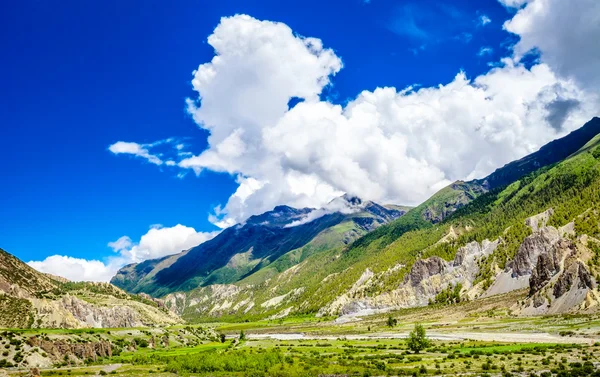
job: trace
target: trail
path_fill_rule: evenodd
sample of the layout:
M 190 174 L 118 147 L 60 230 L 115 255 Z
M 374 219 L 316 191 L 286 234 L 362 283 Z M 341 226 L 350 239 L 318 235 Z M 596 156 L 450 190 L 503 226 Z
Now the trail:
M 115 371 L 123 365 L 121 364 L 110 364 L 101 369 L 105 372 L 109 374 L 114 371 Z
M 505 332 L 450 332 L 446 333 L 436 332 L 429 332 L 428 337 L 433 340 L 450 341 L 456 341 L 469 340 L 493 342 L 518 343 L 536 343 L 589 344 L 591 345 L 600 340 L 600 337 L 565 337 L 548 333 L 527 333 Z M 367 334 L 327 335 L 319 335 L 300 333 L 264 333 L 262 334 L 246 334 L 248 339 L 254 339 L 297 340 L 328 340 L 345 339 L 349 340 L 374 339 L 402 339 L 407 338 L 408 333 L 381 333 Z

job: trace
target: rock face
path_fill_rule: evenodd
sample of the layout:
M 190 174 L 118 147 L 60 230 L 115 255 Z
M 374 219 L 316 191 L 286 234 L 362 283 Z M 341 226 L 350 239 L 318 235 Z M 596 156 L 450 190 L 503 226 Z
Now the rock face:
M 537 262 L 531 274 L 530 281 L 530 295 L 532 295 L 538 291 L 551 280 L 553 276 L 557 274 L 560 270 L 560 261 L 563 257 L 553 248 L 553 252 L 539 255 Z
M 48 354 L 53 356 L 57 359 L 61 359 L 65 356 L 72 355 L 81 360 L 86 360 L 90 359 L 96 361 L 100 357 L 112 357 L 112 347 L 109 341 L 105 341 L 82 343 L 69 343 L 65 341 L 50 341 L 42 339 L 38 337 L 32 337 L 28 339 L 28 344 L 33 347 L 38 347 Z
M 572 288 L 581 289 L 595 289 L 595 284 L 593 278 L 583 263 L 571 257 L 565 262 L 565 269 L 554 286 L 553 293 L 555 298 L 560 298 Z
M 407 279 L 413 287 L 417 286 L 424 280 L 431 277 L 431 276 L 436 275 L 443 273 L 446 268 L 446 262 L 442 258 L 434 256 L 426 259 L 420 259 L 415 262 L 409 274 Z M 461 263 L 456 264 L 460 265 Z
M 498 241 L 491 242 L 486 240 L 481 243 L 472 242 L 458 250 L 454 259 L 448 262 L 436 256 L 424 259 L 418 259 L 413 265 L 402 284 L 394 290 L 372 297 L 366 297 L 362 293 L 367 292 L 369 288 L 376 285 L 378 276 L 367 270 L 347 293 L 320 310 L 319 315 L 342 315 L 342 321 L 347 318 L 402 308 L 424 306 L 439 293 L 448 287 L 459 283 L 463 286 L 462 294 L 470 298 L 478 291 L 472 285 L 479 271 L 478 263 L 496 249 L 498 245 Z M 390 271 L 387 273 L 399 273 L 396 271 Z
M 537 232 L 525 238 L 525 239 L 519 248 L 513 261 L 509 264 L 509 268 L 512 268 L 512 273 L 513 277 L 523 276 L 532 274 L 533 270 L 537 263 L 539 255 L 548 255 L 555 245 L 560 239 L 559 233 L 557 229 L 553 227 L 544 227 Z
M 380 275 L 367 269 L 349 290 L 330 304 L 320 310 L 319 315 L 340 315 L 342 321 L 350 317 L 370 314 L 394 309 L 427 305 L 430 300 L 443 290 L 461 283 L 462 288 L 461 297 L 471 299 L 488 296 L 520 289 L 529 289 L 528 299 L 512 308 L 516 314 L 531 315 L 562 313 L 599 306 L 600 298 L 596 289 L 596 282 L 586 263 L 592 253 L 586 248 L 587 238 L 584 242 L 574 238 L 573 223 L 559 229 L 546 225 L 553 211 L 549 210 L 527 219 L 526 224 L 532 228 L 533 233 L 524 239 L 512 260 L 508 262 L 505 270 L 497 271 L 492 286 L 483 293 L 483 282 L 473 285 L 478 274 L 481 262 L 496 250 L 500 240 L 492 242 L 486 240 L 481 243 L 472 242 L 457 251 L 454 259 L 448 262 L 437 256 L 416 260 L 401 285 L 394 290 L 370 297 L 367 293 L 378 287 Z M 445 237 L 439 242 L 445 242 L 450 237 Z
M 505 271 L 500 272 L 486 294 L 490 295 L 507 292 L 514 289 L 529 288 L 528 297 L 523 304 L 517 305 L 513 308 L 521 315 L 537 315 L 562 313 L 584 309 L 597 305 L 599 300 L 598 295 L 595 289 L 596 283 L 585 262 L 589 259 L 589 253 L 584 243 L 574 238 L 573 225 L 569 224 L 559 230 L 551 226 L 546 226 L 547 220 L 553 211 L 549 210 L 545 212 L 527 219 L 526 224 L 532 228 L 533 234 L 525 238 L 512 261 L 508 263 Z M 572 235 L 567 238 L 566 234 Z

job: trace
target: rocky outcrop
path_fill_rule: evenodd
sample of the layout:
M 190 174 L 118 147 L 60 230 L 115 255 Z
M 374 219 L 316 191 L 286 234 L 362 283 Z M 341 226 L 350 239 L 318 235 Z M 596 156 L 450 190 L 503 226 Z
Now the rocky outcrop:
M 440 257 L 435 256 L 425 259 L 420 259 L 415 262 L 409 274 L 407 279 L 410 284 L 414 287 L 419 285 L 422 281 L 434 275 L 438 275 L 444 272 L 446 268 L 446 262 Z
M 529 286 L 530 287 L 529 294 L 532 295 L 539 291 L 544 286 L 549 283 L 552 278 L 561 271 L 561 263 L 565 254 L 570 254 L 575 252 L 575 245 L 569 240 L 559 240 L 557 243 L 551 246 L 550 250 L 539 255 L 536 263 L 532 270 Z
M 181 319 L 176 315 L 165 310 L 163 301 L 152 298 L 132 296 L 120 289 L 108 283 L 68 283 L 62 279 L 38 272 L 15 257 L 0 249 L 0 327 L 80 328 L 91 327 L 129 327 L 181 324 Z
M 28 344 L 32 347 L 38 347 L 42 350 L 56 359 L 61 360 L 66 356 L 74 356 L 81 360 L 92 360 L 96 361 L 99 357 L 112 357 L 112 345 L 107 341 L 103 341 L 83 343 L 72 343 L 62 340 L 52 341 L 43 339 L 39 337 L 32 337 L 28 339 Z
M 340 321 L 353 317 L 402 308 L 424 306 L 439 293 L 450 286 L 454 286 L 460 283 L 463 287 L 462 294 L 469 298 L 473 298 L 476 293 L 473 283 L 479 271 L 479 262 L 494 251 L 498 245 L 498 240 L 492 242 L 485 240 L 481 243 L 472 242 L 461 248 L 457 252 L 454 260 L 448 262 L 436 256 L 416 261 L 402 284 L 397 288 L 389 292 L 385 292 L 373 297 L 361 296 L 361 292 L 368 292 L 369 288 L 377 283 L 379 275 L 375 275 L 370 271 L 364 273 L 348 292 L 320 310 L 319 315 L 331 315 L 338 314 L 342 316 Z M 400 273 L 397 269 L 388 273 Z
M 553 227 L 545 227 L 525 238 L 518 250 L 513 261 L 508 264 L 508 267 L 512 269 L 512 273 L 513 277 L 531 275 L 540 255 L 544 254 L 547 255 L 553 247 L 555 243 L 561 239 L 558 230 Z
M 126 327 L 133 327 L 142 326 L 143 324 L 138 315 L 132 308 L 124 306 L 104 307 L 97 307 L 76 297 L 67 295 L 62 298 L 61 305 L 64 309 L 73 314 L 74 318 L 88 324 L 92 327 L 105 327 L 109 328 Z
M 515 306 L 514 310 L 523 315 L 555 314 L 587 309 L 598 304 L 599 299 L 595 290 L 596 282 L 585 263 L 589 258 L 590 254 L 586 250 L 585 244 L 573 237 L 573 233 L 569 231 L 569 227 L 558 230 L 550 226 L 544 226 L 548 217 L 548 211 L 533 217 L 527 223 L 535 232 L 526 238 L 519 248 L 513 261 L 508 265 L 507 270 L 501 273 L 496 279 L 490 290 L 502 283 L 507 287 L 514 286 L 513 282 L 526 282 L 529 290 L 528 298 L 522 304 Z
M 546 226 L 550 218 L 554 213 L 554 210 L 551 208 L 539 214 L 530 217 L 525 220 L 525 224 L 531 228 L 533 232 L 537 232 L 542 228 Z
M 559 298 L 573 288 L 580 289 L 594 289 L 595 285 L 590 273 L 582 262 L 572 257 L 565 262 L 565 270 L 557 280 L 552 292 L 555 298 Z

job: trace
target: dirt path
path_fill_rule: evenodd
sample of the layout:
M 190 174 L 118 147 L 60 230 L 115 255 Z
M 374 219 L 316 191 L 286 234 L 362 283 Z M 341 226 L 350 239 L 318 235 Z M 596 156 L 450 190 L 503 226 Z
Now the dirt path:
M 574 343 L 583 344 L 592 344 L 600 340 L 600 337 L 595 338 L 585 337 L 564 337 L 547 333 L 526 333 L 504 332 L 450 332 L 446 333 L 436 332 L 429 332 L 428 337 L 435 340 L 452 341 L 470 340 L 496 342 L 519 343 L 559 343 L 570 344 Z M 247 334 L 247 339 L 264 339 L 287 340 L 333 340 L 341 338 L 350 340 L 367 339 L 403 339 L 407 337 L 409 333 L 386 333 L 364 334 L 358 334 L 334 336 L 324 336 L 300 333 L 266 333 L 262 334 Z
M 103 367 L 102 370 L 103 371 L 107 373 L 111 373 L 111 372 L 115 371 L 123 365 L 121 364 L 110 364 Z

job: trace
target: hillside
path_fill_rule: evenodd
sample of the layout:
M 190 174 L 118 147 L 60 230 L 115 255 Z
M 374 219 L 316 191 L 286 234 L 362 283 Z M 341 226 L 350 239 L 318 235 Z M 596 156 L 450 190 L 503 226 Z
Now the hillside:
M 580 128 L 559 139 L 553 141 L 543 146 L 540 150 L 497 169 L 487 177 L 466 182 L 458 181 L 444 188 L 397 220 L 360 239 L 354 246 L 358 247 L 377 239 L 383 238 L 382 243 L 388 243 L 396 239 L 406 231 L 424 227 L 441 222 L 456 211 L 484 193 L 502 188 L 541 168 L 552 165 L 581 150 L 587 150 L 597 142 L 600 131 L 600 118 L 595 117 Z
M 600 150 L 591 134 L 590 138 L 564 138 L 552 143 L 553 148 L 563 145 L 562 140 L 571 147 L 562 149 L 568 158 L 535 170 L 507 186 L 487 189 L 476 182 L 456 183 L 391 223 L 380 227 L 347 246 L 337 245 L 313 254 L 296 264 L 287 262 L 298 252 L 285 254 L 271 264 L 280 268 L 266 272 L 258 271 L 233 284 L 210 285 L 190 291 L 171 294 L 166 297 L 166 304 L 188 319 L 195 320 L 217 316 L 230 319 L 276 318 L 294 314 L 311 313 L 349 317 L 380 311 L 432 304 L 442 305 L 462 300 L 471 300 L 525 288 L 529 293 L 526 299 L 510 310 L 523 315 L 591 310 L 598 306 L 596 280 L 600 250 L 597 245 L 600 180 Z M 428 208 L 445 206 L 459 196 L 465 194 L 465 201 L 436 222 L 423 218 Z M 530 158 L 523 159 L 531 163 L 505 166 L 505 172 L 519 166 L 518 172 L 525 173 L 535 164 L 555 160 Z M 596 118 L 584 128 L 599 127 Z
M 270 275 L 302 261 L 314 253 L 350 243 L 364 234 L 403 215 L 407 211 L 401 207 L 390 206 L 386 207 L 372 202 L 364 202 L 357 197 L 344 196 L 333 201 L 330 205 L 331 209 L 297 209 L 286 206 L 279 206 L 270 211 L 260 215 L 250 217 L 245 223 L 228 228 L 213 239 L 193 248 L 178 254 L 127 266 L 121 269 L 111 281 L 115 285 L 133 293 L 143 292 L 158 297 L 176 291 L 186 291 L 201 286 L 234 283 L 258 273 L 264 276 Z M 289 258 L 290 251 L 294 256 Z
M 141 296 L 128 294 L 118 288 L 107 283 L 73 283 L 38 272 L 4 250 L 0 249 L 0 328 L 72 328 L 95 327 L 129 327 L 167 325 L 181 322 L 179 317 L 165 309 L 161 301 Z

